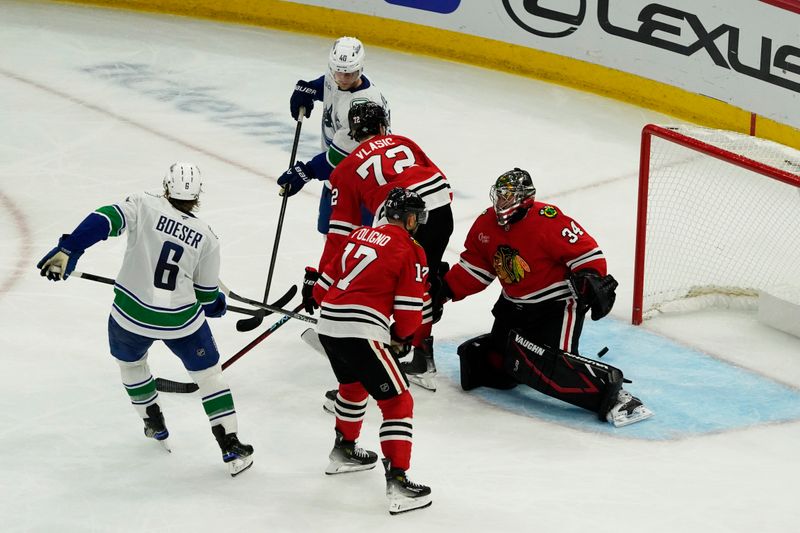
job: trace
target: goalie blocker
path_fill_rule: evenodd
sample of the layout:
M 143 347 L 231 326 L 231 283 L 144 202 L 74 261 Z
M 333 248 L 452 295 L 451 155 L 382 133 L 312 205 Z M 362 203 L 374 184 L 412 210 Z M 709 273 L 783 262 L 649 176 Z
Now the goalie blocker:
M 492 340 L 490 334 L 473 338 L 458 347 L 461 369 L 461 386 L 465 391 L 481 386 L 503 389 L 511 389 L 519 383 L 527 385 L 547 395 L 596 413 L 601 420 L 606 420 L 607 414 L 617 402 L 623 383 L 623 373 L 618 368 L 530 341 L 516 330 L 510 330 L 505 356 L 491 353 Z

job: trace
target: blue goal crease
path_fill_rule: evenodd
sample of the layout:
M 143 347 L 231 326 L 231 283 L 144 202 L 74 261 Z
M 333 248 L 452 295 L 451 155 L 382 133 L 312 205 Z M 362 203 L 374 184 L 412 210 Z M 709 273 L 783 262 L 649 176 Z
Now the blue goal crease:
M 800 420 L 800 392 L 788 386 L 662 337 L 640 327 L 635 327 L 618 320 L 608 319 L 599 322 L 586 324 L 581 340 L 581 354 L 593 357 L 605 346 L 611 348 L 602 361 L 620 368 L 631 383 L 624 387 L 655 412 L 653 418 L 621 428 L 600 421 L 595 414 L 554 399 L 525 386 L 519 386 L 510 391 L 479 388 L 469 392 L 494 406 L 520 415 L 543 420 L 583 431 L 629 439 L 652 440 L 672 440 L 736 430 L 759 425 Z M 458 345 L 466 339 L 436 340 L 436 363 L 440 376 L 459 384 Z

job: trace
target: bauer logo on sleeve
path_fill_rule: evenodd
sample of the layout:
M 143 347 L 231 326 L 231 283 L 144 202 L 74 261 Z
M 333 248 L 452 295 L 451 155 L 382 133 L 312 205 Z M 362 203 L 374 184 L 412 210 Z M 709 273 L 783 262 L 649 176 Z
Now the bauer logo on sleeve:
M 407 7 L 445 14 L 453 13 L 459 6 L 462 0 L 386 0 L 387 3 L 395 5 Z

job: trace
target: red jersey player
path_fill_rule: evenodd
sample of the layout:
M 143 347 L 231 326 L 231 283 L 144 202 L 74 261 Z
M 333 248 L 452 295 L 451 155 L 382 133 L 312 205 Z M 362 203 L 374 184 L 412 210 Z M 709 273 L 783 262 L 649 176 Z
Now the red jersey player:
M 502 286 L 501 294 L 492 310 L 495 320 L 491 333 L 470 340 L 460 346 L 462 386 L 466 391 L 481 385 L 499 388 L 510 388 L 521 382 L 559 399 L 597 412 L 599 416 L 618 426 L 638 421 L 653 415 L 639 400 L 622 389 L 622 373 L 618 369 L 578 356 L 578 345 L 585 314 L 590 308 L 595 321 L 609 313 L 614 302 L 617 283 L 607 272 L 606 260 L 595 239 L 574 220 L 552 205 L 535 201 L 535 190 L 529 172 L 516 168 L 499 176 L 490 193 L 494 205 L 476 219 L 469 232 L 459 262 L 444 277 L 443 295 L 456 301 L 485 289 L 497 276 Z
M 340 251 L 347 236 L 362 223 L 362 206 L 375 215 L 375 226 L 386 222 L 384 203 L 390 190 L 396 187 L 402 187 L 419 194 L 427 206 L 429 222 L 420 228 L 415 237 L 425 251 L 431 273 L 430 280 L 430 295 L 436 294 L 440 284 L 438 273 L 442 257 L 453 229 L 453 218 L 451 209 L 452 193 L 445 176 L 414 141 L 404 136 L 386 134 L 387 120 L 384 109 L 372 101 L 352 105 L 348 116 L 351 135 L 360 143 L 334 170 L 330 178 L 333 197 L 333 206 L 328 235 L 323 253 L 319 263 L 321 267 Z M 412 343 L 415 348 L 411 362 L 402 364 L 411 380 L 430 390 L 435 390 L 435 365 L 433 359 L 433 339 L 430 334 L 432 323 L 428 312 Z M 314 281 L 315 272 L 309 271 L 307 277 Z
M 427 286 L 427 267 L 424 249 L 410 236 L 426 222 L 425 204 L 418 194 L 401 188 L 394 188 L 385 201 L 385 212 L 388 222 L 374 228 L 366 227 L 357 228 L 348 235 L 343 246 L 323 266 L 313 290 L 315 299 L 321 303 L 317 332 L 339 383 L 336 399 L 335 441 L 326 474 L 335 474 L 370 469 L 376 465 L 377 454 L 356 446 L 366 408 L 368 395 L 375 399 L 383 415 L 380 436 L 386 474 L 390 513 L 395 514 L 428 506 L 431 502 L 431 488 L 413 483 L 406 476 L 411 457 L 413 401 L 405 375 L 391 351 L 391 345 L 405 346 L 422 322 L 423 302 Z

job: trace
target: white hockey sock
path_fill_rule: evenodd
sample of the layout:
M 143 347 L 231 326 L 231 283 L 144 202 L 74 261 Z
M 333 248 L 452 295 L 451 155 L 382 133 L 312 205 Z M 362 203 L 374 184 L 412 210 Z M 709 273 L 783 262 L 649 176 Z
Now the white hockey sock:
M 192 378 L 198 386 L 204 409 L 212 426 L 222 425 L 226 433 L 236 433 L 238 429 L 238 423 L 231 392 L 222 375 L 221 367 L 217 365 L 208 369 L 189 373 Z
M 117 360 L 119 365 L 122 382 L 133 405 L 142 419 L 147 418 L 146 408 L 151 405 L 157 404 L 158 392 L 147 361 L 147 354 L 143 358 L 135 362 L 128 362 Z

